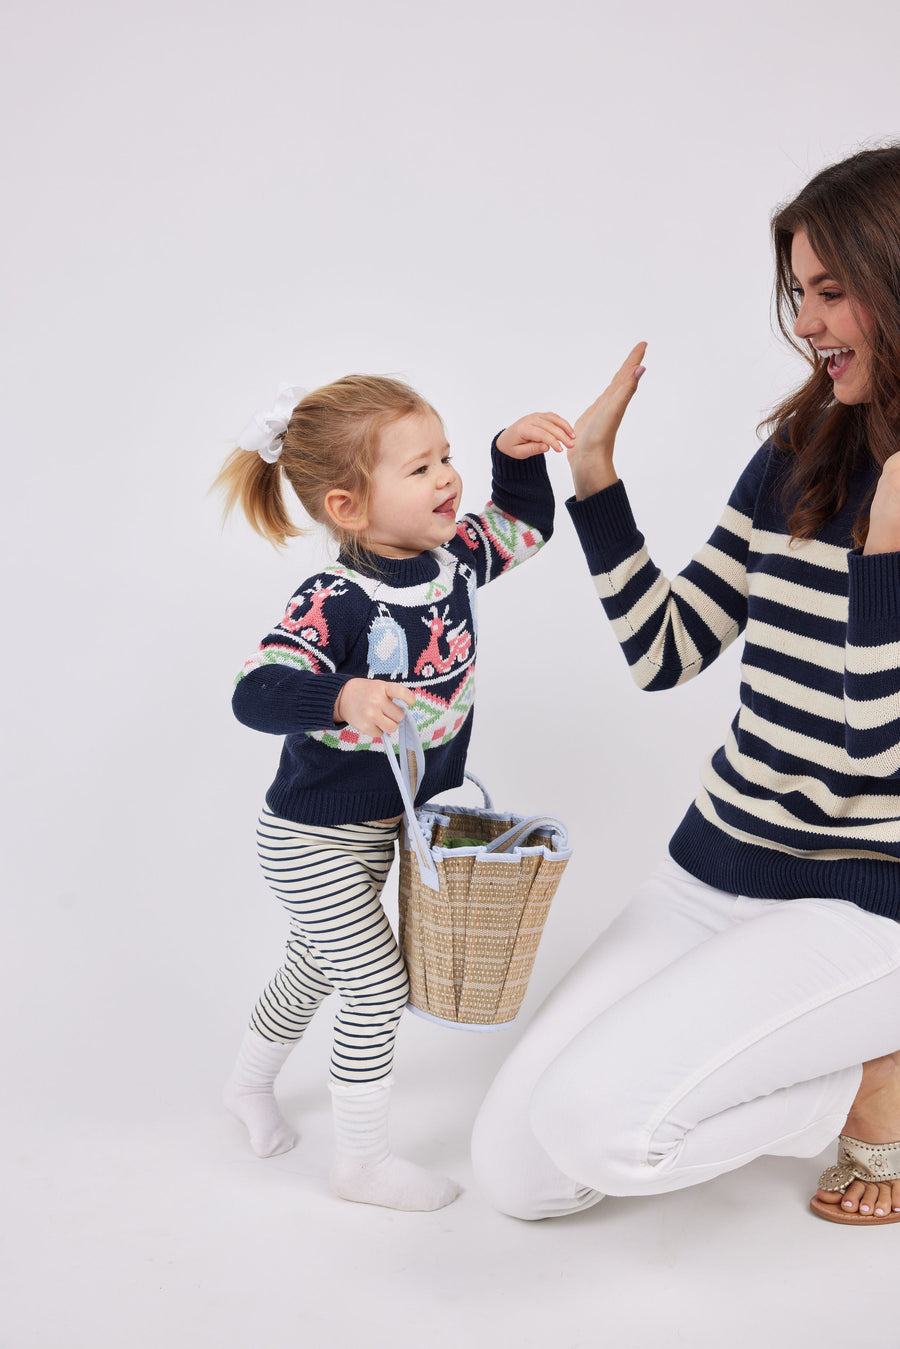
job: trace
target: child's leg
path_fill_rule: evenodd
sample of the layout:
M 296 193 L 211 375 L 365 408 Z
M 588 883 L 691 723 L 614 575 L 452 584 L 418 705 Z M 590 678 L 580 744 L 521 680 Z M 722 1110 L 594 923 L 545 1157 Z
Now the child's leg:
M 331 1072 L 334 1081 L 368 1083 L 390 1075 L 396 1029 L 408 996 L 407 970 L 379 898 L 393 860 L 397 825 L 367 824 L 324 827 L 292 824 L 269 815 L 264 844 L 261 830 L 260 855 L 266 878 L 292 919 L 285 962 L 267 986 L 255 1007 L 250 1023 L 258 1035 L 271 1040 L 297 1042 L 326 994 L 336 988 L 342 1001 L 335 1022 Z
M 449 1178 L 396 1156 L 390 1151 L 388 1122 L 391 1082 L 389 1078 L 370 1084 L 348 1084 L 332 1081 L 332 1090 L 336 1151 L 332 1174 L 332 1183 L 336 1193 L 344 1199 L 408 1211 L 432 1211 L 450 1204 L 460 1193 L 459 1185 Z
M 392 1156 L 387 1143 L 387 1108 L 396 1027 L 409 993 L 405 965 L 379 898 L 393 858 L 397 826 L 376 823 L 325 828 L 294 825 L 263 812 L 260 828 L 260 855 L 268 882 L 292 917 L 287 959 L 255 1006 L 251 1033 L 260 1043 L 297 1042 L 326 991 L 336 987 L 342 1002 L 335 1024 L 331 1075 L 338 1149 L 333 1174 L 335 1189 L 344 1198 L 407 1209 L 433 1209 L 449 1202 L 459 1191 L 452 1181 Z M 270 1082 L 267 1106 L 277 1111 Z
M 452 1201 L 460 1191 L 453 1181 L 392 1155 L 388 1139 L 390 1077 L 397 1024 L 408 997 L 408 980 L 404 962 L 379 898 L 393 858 L 396 825 L 345 825 L 335 830 L 305 829 L 304 834 L 317 845 L 301 866 L 293 866 L 289 896 L 283 879 L 281 897 L 292 914 L 292 930 L 302 933 L 311 965 L 339 992 L 341 1007 L 335 1019 L 331 1079 L 337 1150 L 332 1175 L 333 1187 L 342 1198 L 406 1210 L 434 1210 Z
M 332 985 L 317 967 L 296 918 L 292 917 L 284 961 L 260 996 L 251 1014 L 250 1025 L 257 1036 L 267 1041 L 294 1046 L 302 1037 L 324 998 L 332 992 Z
M 261 1038 L 251 1027 L 245 1031 L 236 1060 L 223 1092 L 224 1105 L 246 1126 L 253 1151 L 260 1157 L 270 1157 L 289 1151 L 295 1144 L 297 1135 L 282 1115 L 274 1096 L 275 1079 L 293 1048 L 293 1043 L 280 1043 Z
M 301 827 L 276 817 L 264 806 L 257 830 L 258 857 L 267 881 L 292 916 L 284 962 L 257 1001 L 223 1094 L 226 1107 L 246 1125 L 253 1150 L 261 1158 L 281 1154 L 293 1148 L 297 1135 L 281 1113 L 274 1094 L 275 1079 L 325 996 L 333 987 L 315 966 L 292 911 L 292 886 L 307 869 L 309 849 L 303 840 Z

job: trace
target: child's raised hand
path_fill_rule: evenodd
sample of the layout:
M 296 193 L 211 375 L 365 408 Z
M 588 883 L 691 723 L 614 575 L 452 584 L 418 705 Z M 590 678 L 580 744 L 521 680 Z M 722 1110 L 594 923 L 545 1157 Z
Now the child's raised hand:
M 497 439 L 497 448 L 503 453 L 514 458 L 523 459 L 547 452 L 551 448 L 559 452 L 574 445 L 575 432 L 566 420 L 553 413 L 535 413 L 521 418 L 501 432 Z
M 396 706 L 393 700 L 398 698 L 411 707 L 415 704 L 415 696 L 408 688 L 396 683 L 354 677 L 345 683 L 336 701 L 333 714 L 335 723 L 345 722 L 361 733 L 377 739 L 381 734 L 393 734 L 403 717 L 401 709 Z
M 634 347 L 605 390 L 575 423 L 575 442 L 568 452 L 577 499 L 581 500 L 613 484 L 618 479 L 612 463 L 617 432 L 627 407 L 636 390 L 644 369 L 641 364 L 648 344 L 642 341 Z

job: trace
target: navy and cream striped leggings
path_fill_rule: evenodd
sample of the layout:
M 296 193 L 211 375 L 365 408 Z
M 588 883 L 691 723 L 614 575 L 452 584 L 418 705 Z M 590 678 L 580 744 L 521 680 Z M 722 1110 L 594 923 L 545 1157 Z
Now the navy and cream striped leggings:
M 252 1030 L 264 1039 L 287 1044 L 300 1039 L 324 997 L 336 988 L 341 1001 L 335 1020 L 331 1070 L 332 1078 L 345 1083 L 374 1082 L 390 1074 L 397 1026 L 408 996 L 408 973 L 379 898 L 393 859 L 399 825 L 379 823 L 349 824 L 329 828 L 296 824 L 276 816 L 264 805 L 258 825 L 258 854 L 265 878 L 291 917 L 285 960 L 256 1003 L 251 1019 Z

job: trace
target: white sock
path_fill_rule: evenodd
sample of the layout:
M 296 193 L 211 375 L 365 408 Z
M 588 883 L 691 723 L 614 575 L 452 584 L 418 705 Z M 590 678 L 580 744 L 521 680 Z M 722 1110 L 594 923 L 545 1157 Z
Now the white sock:
M 296 1042 L 286 1043 L 269 1041 L 259 1036 L 251 1029 L 247 1029 L 242 1040 L 236 1062 L 224 1089 L 223 1099 L 226 1106 L 247 1128 L 252 1149 L 260 1158 L 278 1155 L 290 1150 L 295 1144 L 297 1135 L 284 1118 L 274 1098 L 274 1081 Z
M 331 1083 L 336 1150 L 331 1176 L 333 1189 L 343 1199 L 408 1211 L 433 1211 L 450 1203 L 460 1194 L 460 1187 L 451 1179 L 394 1156 L 388 1145 L 388 1122 L 390 1079 L 375 1083 L 355 1084 Z

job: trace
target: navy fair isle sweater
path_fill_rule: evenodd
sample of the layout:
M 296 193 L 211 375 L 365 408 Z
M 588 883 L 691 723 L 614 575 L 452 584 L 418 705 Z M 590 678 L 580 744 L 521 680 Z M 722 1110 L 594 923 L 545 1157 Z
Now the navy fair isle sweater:
M 285 736 L 278 773 L 266 795 L 267 806 L 278 816 L 301 823 L 325 826 L 382 819 L 402 814 L 403 806 L 380 738 L 373 739 L 333 720 L 333 708 L 343 685 L 353 677 L 396 681 L 416 694 L 413 712 L 425 752 L 425 774 L 417 795 L 421 802 L 462 783 L 471 730 L 476 649 L 475 590 L 535 554 L 552 533 L 554 504 L 544 457 L 519 460 L 504 455 L 492 446 L 492 497 L 482 514 L 463 516 L 453 539 L 444 546 L 405 560 L 373 557 L 370 565 L 355 563 L 343 555 L 302 584 L 289 601 L 285 614 L 239 673 L 233 697 L 234 715 L 250 728 Z
M 700 673 L 743 631 L 740 707 L 726 740 L 701 770 L 701 790 L 669 843 L 673 860 L 701 880 L 730 893 L 777 899 L 815 896 L 846 899 L 877 914 L 900 918 L 900 553 L 866 556 L 852 546 L 851 528 L 878 475 L 873 465 L 855 476 L 847 503 L 814 540 L 791 543 L 779 492 L 786 457 L 768 443 L 757 452 L 738 482 L 717 529 L 684 570 L 670 583 L 650 560 L 621 482 L 583 501 L 568 504 L 597 589 L 637 683 L 648 691 L 672 687 Z

